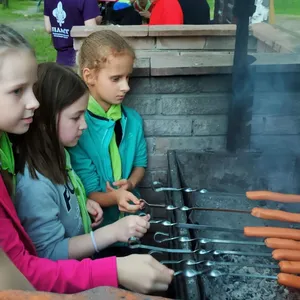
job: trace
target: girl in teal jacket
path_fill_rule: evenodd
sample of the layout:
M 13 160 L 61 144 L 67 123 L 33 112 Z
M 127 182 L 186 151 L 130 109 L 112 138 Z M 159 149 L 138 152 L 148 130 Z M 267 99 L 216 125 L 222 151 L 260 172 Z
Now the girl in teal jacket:
M 73 167 L 81 179 L 89 198 L 98 202 L 103 209 L 104 219 L 102 227 L 116 221 L 126 213 L 134 213 L 142 208 L 142 203 L 139 199 L 139 194 L 136 187 L 143 178 L 147 164 L 147 148 L 144 136 L 142 119 L 136 111 L 121 104 L 129 89 L 128 80 L 132 70 L 135 57 L 134 51 L 122 37 L 112 31 L 101 31 L 91 34 L 83 43 L 79 55 L 79 68 L 82 76 L 89 88 L 90 94 L 88 109 L 85 116 L 88 128 L 81 137 L 77 146 L 69 150 Z

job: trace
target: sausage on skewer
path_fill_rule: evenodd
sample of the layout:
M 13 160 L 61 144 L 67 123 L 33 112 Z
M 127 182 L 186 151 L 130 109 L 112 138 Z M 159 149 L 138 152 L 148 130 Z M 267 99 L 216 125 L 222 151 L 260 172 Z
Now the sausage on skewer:
M 251 200 L 267 200 L 276 202 L 289 203 L 300 203 L 300 195 L 290 194 L 286 194 L 268 191 L 247 191 L 246 193 L 246 197 Z

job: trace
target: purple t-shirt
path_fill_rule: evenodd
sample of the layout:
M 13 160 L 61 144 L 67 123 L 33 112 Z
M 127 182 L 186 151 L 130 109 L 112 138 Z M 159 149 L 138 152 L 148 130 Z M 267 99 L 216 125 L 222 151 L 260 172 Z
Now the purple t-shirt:
M 82 26 L 86 20 L 93 19 L 100 15 L 100 12 L 98 7 L 97 0 L 44 0 L 44 15 L 50 17 L 52 39 L 54 46 L 57 51 L 57 63 L 69 66 L 75 66 L 75 51 L 73 47 L 73 40 L 70 34 L 70 32 L 73 26 Z

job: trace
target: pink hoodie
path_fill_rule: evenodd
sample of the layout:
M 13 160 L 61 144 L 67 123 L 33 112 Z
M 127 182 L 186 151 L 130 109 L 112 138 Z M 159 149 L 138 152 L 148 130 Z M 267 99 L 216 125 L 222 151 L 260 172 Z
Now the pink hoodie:
M 60 293 L 74 293 L 94 288 L 100 286 L 109 286 L 118 287 L 117 274 L 116 257 L 111 257 L 97 260 L 85 259 L 81 261 L 74 260 L 52 261 L 51 260 L 37 257 L 35 249 L 31 241 L 20 222 L 12 202 L 8 194 L 1 176 L 0 177 L 0 246 L 16 266 L 38 291 L 44 291 Z

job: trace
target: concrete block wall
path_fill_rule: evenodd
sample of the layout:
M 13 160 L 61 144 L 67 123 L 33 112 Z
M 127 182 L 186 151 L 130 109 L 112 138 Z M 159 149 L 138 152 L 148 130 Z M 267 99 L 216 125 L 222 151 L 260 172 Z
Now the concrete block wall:
M 207 150 L 211 151 L 226 150 L 226 139 L 229 102 L 232 96 L 231 89 L 231 74 L 226 75 L 215 75 L 132 78 L 130 84 L 131 90 L 124 103 L 134 108 L 141 114 L 144 120 L 144 130 L 148 145 L 149 163 L 145 178 L 141 184 L 143 193 L 154 202 L 164 201 L 163 194 L 152 194 L 149 188 L 152 181 L 157 180 L 167 183 L 167 151 L 174 149 L 195 152 Z M 251 140 L 251 149 L 259 151 L 283 151 L 300 153 L 300 80 L 299 73 L 257 73 L 255 77 L 255 85 Z
M 167 151 L 173 149 L 180 149 L 190 151 L 213 150 L 224 149 L 226 140 L 228 103 L 231 96 L 231 75 L 206 75 L 204 76 L 193 76 L 132 78 L 130 83 L 131 91 L 125 100 L 125 104 L 134 108 L 141 114 L 144 120 L 144 130 L 148 145 L 149 163 L 147 172 L 144 180 L 141 185 L 146 188 L 150 186 L 151 182 L 155 180 L 166 182 L 168 165 L 167 158 Z
M 255 88 L 253 110 L 252 126 L 251 148 L 256 150 L 263 151 L 283 152 L 287 154 L 292 153 L 300 154 L 300 72 L 292 72 L 290 73 L 273 73 L 261 74 L 257 76 Z

